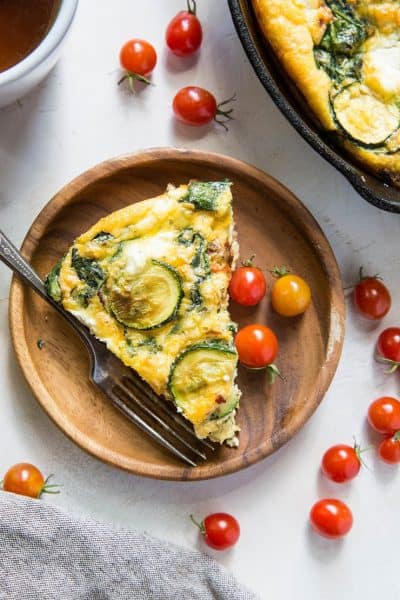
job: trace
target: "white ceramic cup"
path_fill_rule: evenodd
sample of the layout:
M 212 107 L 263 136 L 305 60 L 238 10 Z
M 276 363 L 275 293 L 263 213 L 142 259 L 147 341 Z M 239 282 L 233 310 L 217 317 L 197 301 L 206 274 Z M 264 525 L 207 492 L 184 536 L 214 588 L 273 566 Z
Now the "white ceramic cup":
M 45 37 L 37 47 L 27 56 L 21 61 L 16 64 L 5 71 L 0 72 L 0 107 L 7 105 L 24 96 L 44 78 L 54 66 L 58 59 L 70 28 L 77 8 L 78 0 L 60 0 L 60 6 L 56 17 L 50 29 Z

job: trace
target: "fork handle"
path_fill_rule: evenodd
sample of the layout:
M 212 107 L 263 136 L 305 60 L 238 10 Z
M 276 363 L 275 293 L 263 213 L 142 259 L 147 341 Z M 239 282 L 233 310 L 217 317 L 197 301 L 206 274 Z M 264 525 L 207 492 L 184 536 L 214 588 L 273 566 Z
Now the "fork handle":
M 0 229 L 0 259 L 26 283 L 43 297 L 48 298 L 44 284 L 32 267 L 28 264 L 19 252 Z
M 48 296 L 44 283 L 31 266 L 22 256 L 17 249 L 0 229 L 0 260 L 4 263 L 27 284 L 64 317 L 76 331 L 85 343 L 92 356 L 94 352 L 97 341 L 92 337 L 81 323 L 66 311 L 63 308 L 63 307 Z

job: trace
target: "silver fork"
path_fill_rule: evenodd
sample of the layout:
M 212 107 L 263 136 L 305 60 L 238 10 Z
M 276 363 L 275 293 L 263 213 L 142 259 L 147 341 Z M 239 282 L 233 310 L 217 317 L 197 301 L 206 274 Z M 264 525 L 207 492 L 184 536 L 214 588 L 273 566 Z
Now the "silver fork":
M 90 355 L 90 379 L 111 401 L 124 415 L 161 445 L 190 466 L 196 467 L 198 461 L 207 459 L 207 450 L 214 450 L 213 445 L 196 437 L 192 428 L 184 418 L 174 411 L 173 406 L 157 396 L 149 385 L 141 379 L 135 371 L 125 365 L 106 348 L 105 344 L 99 341 L 74 317 L 60 305 L 47 295 L 43 282 L 34 270 L 2 232 L 0 230 L 0 259 L 27 284 L 63 316 L 81 337 Z

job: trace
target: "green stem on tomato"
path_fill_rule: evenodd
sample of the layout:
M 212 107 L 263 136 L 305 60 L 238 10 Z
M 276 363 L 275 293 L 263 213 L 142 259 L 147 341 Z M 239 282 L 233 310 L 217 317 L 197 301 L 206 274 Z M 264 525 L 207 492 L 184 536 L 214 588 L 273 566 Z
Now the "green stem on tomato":
M 217 106 L 216 112 L 214 117 L 214 121 L 223 127 L 227 132 L 228 128 L 226 124 L 229 121 L 233 120 L 232 114 L 233 108 L 226 109 L 222 107 L 228 104 L 228 103 L 236 101 L 236 94 L 234 94 L 231 97 L 219 103 Z M 223 118 L 217 118 L 218 116 Z
M 269 381 L 272 385 L 275 381 L 278 376 L 284 382 L 284 378 L 279 369 L 275 364 L 271 364 L 266 367 L 269 380 Z
M 196 15 L 196 8 L 197 10 L 196 4 L 196 0 L 187 0 L 187 11 L 191 14 Z
M 273 384 L 278 376 L 282 381 L 286 381 L 284 377 L 277 366 L 276 365 L 272 363 L 262 367 L 251 367 L 246 365 L 242 363 L 244 367 L 251 371 L 260 371 L 264 370 L 267 371 L 268 378 L 270 383 Z
M 272 275 L 278 278 L 280 278 L 290 273 L 291 272 L 289 268 L 284 265 L 280 267 L 276 266 L 269 270 Z
M 400 366 L 400 363 L 395 361 L 389 360 L 391 359 L 387 359 L 383 362 L 389 363 L 387 364 L 391 365 L 389 369 L 387 369 L 384 373 L 387 375 L 393 374 Z
M 192 514 L 191 513 L 190 518 L 191 520 L 194 524 L 200 531 L 202 535 L 205 535 L 206 532 L 205 527 L 203 522 L 200 523 L 196 521 Z
M 360 282 L 366 279 L 375 279 L 382 280 L 382 276 L 381 278 L 379 274 L 372 275 L 374 276 L 364 275 L 363 270 L 364 272 L 364 267 L 360 265 L 359 270 L 359 281 L 355 284 L 350 285 L 343 287 L 344 291 L 355 288 Z
M 249 267 L 255 266 L 254 265 L 254 259 L 256 255 L 254 253 L 250 258 L 243 261 L 241 261 L 242 266 Z
M 396 441 L 400 441 L 400 430 L 396 432 L 395 432 L 393 436 L 392 437 L 393 440 Z
M 362 453 L 371 450 L 372 446 L 368 447 L 362 449 L 360 444 L 358 444 L 355 437 L 354 438 L 354 450 L 359 461 L 362 466 L 369 470 L 368 466 L 365 462 L 362 457 Z
M 136 73 L 130 72 L 126 72 L 124 75 L 117 83 L 119 85 L 125 81 L 127 80 L 132 93 L 136 93 L 133 85 L 134 81 L 139 81 L 146 84 L 147 85 L 151 85 L 151 81 L 149 79 L 142 75 L 140 75 Z
M 48 483 L 50 479 L 55 476 L 51 473 L 46 479 L 37 497 L 41 498 L 42 494 L 46 493 L 49 494 L 56 494 L 60 493 L 59 486 L 60 488 L 60 484 L 50 484 Z

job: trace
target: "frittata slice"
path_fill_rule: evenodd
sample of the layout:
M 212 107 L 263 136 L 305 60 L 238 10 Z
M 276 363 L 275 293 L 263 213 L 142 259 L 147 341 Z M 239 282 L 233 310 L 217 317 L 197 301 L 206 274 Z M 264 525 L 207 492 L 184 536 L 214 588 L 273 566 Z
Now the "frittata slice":
M 400 38 L 399 34 L 400 0 L 252 0 L 257 19 L 266 38 L 287 73 L 296 84 L 314 113 L 324 128 L 335 133 L 337 140 L 359 162 L 392 184 L 400 186 Z
M 235 384 L 237 357 L 233 337 L 236 326 L 231 320 L 228 310 L 228 286 L 238 251 L 234 228 L 230 182 L 194 182 L 176 187 L 170 185 L 163 195 L 130 205 L 103 218 L 88 231 L 77 238 L 67 253 L 55 266 L 45 281 L 49 295 L 77 318 L 122 361 L 137 372 L 157 393 L 174 402 L 177 408 L 193 425 L 197 436 L 232 445 L 238 445 L 235 417 L 241 393 Z

